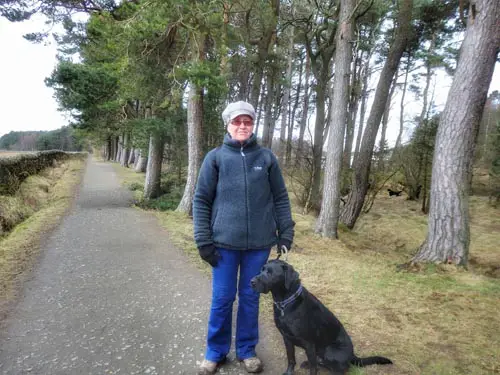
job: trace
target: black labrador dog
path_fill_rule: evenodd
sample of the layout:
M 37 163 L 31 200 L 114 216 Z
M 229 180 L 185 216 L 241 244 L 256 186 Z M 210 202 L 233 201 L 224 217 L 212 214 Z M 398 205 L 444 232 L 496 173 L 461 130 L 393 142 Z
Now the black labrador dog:
M 377 356 L 360 358 L 355 355 L 351 339 L 341 323 L 317 298 L 301 285 L 298 272 L 289 264 L 280 260 L 271 260 L 264 265 L 260 273 L 251 280 L 251 285 L 254 290 L 260 293 L 272 293 L 274 304 L 274 318 L 276 326 L 282 335 L 285 343 L 288 362 L 288 366 L 284 375 L 292 375 L 296 364 L 295 355 L 295 345 L 304 349 L 308 360 L 303 363 L 302 367 L 309 368 L 309 375 L 315 375 L 318 371 L 318 365 L 327 368 L 334 374 L 346 374 L 350 365 L 365 366 L 375 364 L 389 364 L 393 363 L 388 358 Z

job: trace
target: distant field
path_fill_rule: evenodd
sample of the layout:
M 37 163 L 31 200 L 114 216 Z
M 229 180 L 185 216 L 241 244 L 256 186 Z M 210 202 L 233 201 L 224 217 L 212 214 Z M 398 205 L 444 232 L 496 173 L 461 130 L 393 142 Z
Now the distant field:
M 32 152 L 24 151 L 10 151 L 0 150 L 0 157 L 9 157 L 25 153 L 30 153 Z

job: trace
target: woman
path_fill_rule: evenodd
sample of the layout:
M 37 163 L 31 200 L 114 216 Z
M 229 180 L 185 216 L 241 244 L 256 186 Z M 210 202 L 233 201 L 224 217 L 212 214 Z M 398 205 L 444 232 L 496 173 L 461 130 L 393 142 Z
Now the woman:
M 201 257 L 212 266 L 212 301 L 208 325 L 207 344 L 205 359 L 200 366 L 198 374 L 203 375 L 213 374 L 224 361 L 231 347 L 232 307 L 238 290 L 238 304 L 235 345 L 237 358 L 242 362 L 247 372 L 253 373 L 262 372 L 263 366 L 255 351 L 258 340 L 258 325 L 259 295 L 250 288 L 250 281 L 267 261 L 271 247 L 277 244 L 280 252 L 283 247 L 290 250 L 294 234 L 294 223 L 291 216 L 290 204 L 283 177 L 276 158 L 269 149 L 260 147 L 253 132 L 255 113 L 253 106 L 247 102 L 239 101 L 228 105 L 221 115 L 227 127 L 227 132 L 222 146 L 210 151 L 206 156 L 201 167 L 193 203 L 194 236 Z

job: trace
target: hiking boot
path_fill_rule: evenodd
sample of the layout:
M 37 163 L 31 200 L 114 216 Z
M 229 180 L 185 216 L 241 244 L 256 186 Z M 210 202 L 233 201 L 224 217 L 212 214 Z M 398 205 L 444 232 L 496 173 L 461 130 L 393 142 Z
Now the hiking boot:
M 204 359 L 201 364 L 198 370 L 198 375 L 210 375 L 215 374 L 216 371 L 218 367 L 218 363 Z
M 198 370 L 197 374 L 200 375 L 210 375 L 215 374 L 219 367 L 225 363 L 227 359 L 225 356 L 223 359 L 218 362 L 211 361 L 206 359 L 203 360 Z
M 258 357 L 250 357 L 252 358 L 247 358 L 242 361 L 245 369 L 248 373 L 258 373 L 262 372 L 263 368 L 263 365 L 261 361 Z

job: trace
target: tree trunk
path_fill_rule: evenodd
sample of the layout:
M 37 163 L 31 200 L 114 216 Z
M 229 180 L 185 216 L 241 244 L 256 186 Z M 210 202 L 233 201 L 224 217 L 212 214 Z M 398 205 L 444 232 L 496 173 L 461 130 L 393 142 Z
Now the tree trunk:
M 191 215 L 192 211 L 192 203 L 195 190 L 198 173 L 201 165 L 201 151 L 202 137 L 203 115 L 203 90 L 199 88 L 192 83 L 189 92 L 187 117 L 188 129 L 188 171 L 186 184 L 183 196 L 176 210 Z
M 285 149 L 285 158 L 284 165 L 286 166 L 290 166 L 291 162 L 292 152 L 293 136 L 294 124 L 294 115 L 290 116 L 289 115 L 290 119 L 287 128 L 287 135 Z M 293 107 L 292 110 L 293 112 Z
M 407 67 L 406 65 L 405 73 L 405 77 L 402 92 L 400 106 L 400 125 L 399 130 L 394 149 L 394 154 L 396 154 L 401 147 L 402 143 L 402 136 L 404 129 L 404 100 L 405 100 L 408 81 L 408 77 L 410 69 L 411 54 L 408 54 Z
M 138 161 L 139 158 L 141 154 L 141 150 L 137 148 L 135 149 L 134 150 L 134 161 L 133 168 L 135 169 L 137 165 Z
M 398 67 L 399 62 L 406 46 L 410 35 L 412 26 L 411 23 L 413 4 L 413 0 L 400 0 L 400 9 L 395 27 L 395 36 L 394 41 L 389 50 L 387 59 L 381 72 L 374 99 L 364 134 L 359 155 L 356 160 L 351 185 L 351 189 L 341 215 L 341 220 L 349 228 L 353 228 L 361 212 L 368 188 L 368 182 L 370 169 L 376 137 L 383 113 L 385 109 L 391 84 Z
M 303 157 L 303 149 L 305 129 L 306 129 L 308 119 L 309 101 L 309 84 L 311 68 L 310 56 L 306 53 L 305 75 L 304 92 L 302 111 L 302 115 L 299 126 L 299 134 L 297 146 L 296 159 L 299 160 Z
M 120 163 L 122 167 L 128 167 L 128 160 L 130 156 L 129 136 L 130 135 L 126 132 L 125 132 L 122 139 L 123 139 L 123 144 L 121 156 Z
M 115 141 L 113 136 L 110 136 L 109 139 L 109 150 L 108 161 L 113 161 L 113 159 L 115 151 Z
M 256 108 L 260 105 L 259 99 L 261 90 L 262 78 L 263 78 L 262 67 L 258 66 L 253 78 L 252 85 L 250 100 L 250 103 Z
M 385 109 L 382 119 L 382 125 L 380 138 L 379 143 L 379 148 L 378 169 L 384 172 L 385 166 L 386 140 L 386 133 L 388 124 L 391 105 L 392 98 L 394 94 L 397 84 L 397 70 L 388 96 Z
M 352 63 L 350 88 L 349 86 L 350 94 L 348 104 L 348 111 L 345 136 L 345 141 L 343 153 L 343 168 L 349 169 L 351 165 L 353 143 L 354 139 L 355 122 L 359 103 L 360 93 L 360 85 L 357 67 L 360 62 L 361 58 L 357 58 Z
M 423 180 L 423 184 L 421 185 L 421 189 L 423 189 L 422 196 L 422 204 L 421 209 L 422 213 L 427 214 L 428 214 L 428 204 L 427 200 L 428 196 L 428 173 L 429 151 L 426 146 L 426 148 L 424 152 L 424 157 L 423 164 L 424 162 Z
M 122 156 L 124 148 L 123 145 L 123 135 L 119 135 L 118 140 L 117 153 L 115 161 L 121 164 Z
M 370 62 L 368 58 L 362 74 L 362 87 L 360 96 L 361 96 L 360 116 L 358 128 L 357 133 L 353 164 L 354 165 L 359 154 L 362 136 L 363 136 L 364 121 L 366 110 L 366 105 L 368 97 L 368 89 L 369 67 Z
M 129 167 L 132 166 L 132 167 L 134 166 L 136 154 L 135 149 L 131 149 L 130 152 L 130 154 L 127 163 Z
M 278 151 L 278 158 L 280 165 L 285 165 L 286 145 L 286 135 L 288 116 L 288 112 L 292 79 L 293 48 L 294 46 L 294 28 L 292 27 L 290 32 L 290 36 L 288 52 L 288 60 L 286 76 L 286 81 L 284 89 L 282 104 L 281 122 L 280 135 L 280 139 Z
M 264 119 L 262 137 L 262 145 L 265 147 L 272 148 L 272 127 L 271 123 L 273 120 L 272 111 L 274 95 L 274 74 L 269 73 L 267 79 L 267 90 L 264 109 Z
M 500 34 L 497 29 L 500 22 L 500 3 L 496 0 L 471 1 L 466 33 L 462 44 L 456 72 L 438 128 L 433 164 L 429 212 L 428 231 L 426 239 L 411 262 L 421 262 L 452 263 L 467 266 L 470 240 L 469 215 L 469 198 L 474 149 L 480 121 L 500 44 Z
M 322 77 L 321 82 L 317 82 L 316 87 L 316 119 L 314 131 L 313 148 L 312 185 L 311 183 L 310 191 L 309 207 L 314 206 L 316 207 L 320 200 L 320 191 L 323 148 L 324 139 L 325 117 L 325 106 L 327 83 L 327 73 Z
M 313 33 L 315 41 L 314 44 L 307 34 L 303 34 L 305 37 L 305 44 L 308 54 L 311 59 L 311 66 L 316 82 L 315 88 L 316 94 L 316 118 L 312 143 L 313 143 L 313 150 L 311 181 L 308 197 L 305 207 L 305 211 L 312 207 L 319 211 L 321 179 L 323 145 L 325 133 L 325 102 L 329 85 L 332 59 L 335 52 L 335 37 L 337 33 L 337 22 L 327 31 L 321 26 L 315 29 Z
M 259 131 L 261 120 L 263 108 L 263 104 L 262 101 L 259 101 L 259 105 L 254 107 L 256 112 L 256 120 L 254 121 L 255 125 L 254 133 L 258 136 L 259 135 Z M 261 88 L 262 90 L 262 85 Z
M 325 237 L 338 238 L 337 227 L 339 213 L 341 172 L 344 140 L 344 136 L 348 113 L 347 108 L 348 104 L 350 71 L 352 57 L 353 23 L 352 13 L 355 5 L 355 0 L 341 0 L 340 25 L 337 29 L 336 44 L 335 71 L 333 89 L 333 95 L 329 122 L 330 126 L 328 140 L 328 146 L 322 203 L 319 217 L 317 221 L 316 232 L 320 233 Z
M 147 163 L 144 191 L 144 199 L 152 199 L 158 197 L 161 193 L 160 185 L 161 181 L 161 172 L 163 155 L 164 143 L 163 138 L 161 135 L 153 133 L 150 137 L 149 148 L 149 153 Z
M 143 173 L 146 172 L 147 168 L 148 158 L 147 156 L 143 156 L 143 154 L 146 154 L 142 151 L 140 151 L 140 153 L 137 159 L 137 161 L 135 165 L 135 172 L 139 173 Z
M 120 144 L 119 137 L 117 136 L 114 137 L 114 142 L 113 155 L 112 160 L 115 162 L 119 160 L 118 158 L 119 154 L 119 146 Z
M 106 160 L 109 161 L 111 160 L 112 150 L 112 138 L 113 137 L 109 136 L 106 143 Z
M 298 71 L 298 81 L 295 94 L 294 103 L 291 113 L 287 136 L 285 166 L 291 166 L 292 161 L 293 139 L 293 132 L 295 124 L 295 118 L 299 107 L 300 99 L 300 95 L 302 88 L 303 71 L 304 65 L 304 60 L 301 54 L 299 58 L 300 61 Z

